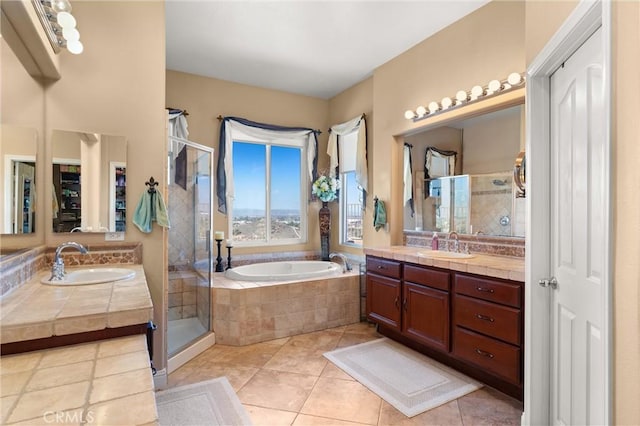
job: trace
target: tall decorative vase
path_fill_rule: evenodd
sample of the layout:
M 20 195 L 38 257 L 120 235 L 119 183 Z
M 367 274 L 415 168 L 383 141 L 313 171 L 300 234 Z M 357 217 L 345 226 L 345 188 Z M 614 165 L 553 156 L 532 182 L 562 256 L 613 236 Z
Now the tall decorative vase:
M 331 211 L 328 206 L 328 202 L 323 201 L 322 206 L 319 211 L 319 224 L 320 230 L 321 252 L 321 259 L 326 261 L 330 261 L 329 255 L 330 251 L 329 246 L 330 237 L 331 221 Z

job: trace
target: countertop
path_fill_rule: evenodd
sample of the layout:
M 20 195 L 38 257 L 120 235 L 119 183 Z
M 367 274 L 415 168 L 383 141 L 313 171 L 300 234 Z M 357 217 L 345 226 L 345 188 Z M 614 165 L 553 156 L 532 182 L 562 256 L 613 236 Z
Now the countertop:
M 40 283 L 41 278 L 50 275 L 50 271 L 41 271 L 25 284 L 0 298 L 0 343 L 7 343 L 100 330 L 107 328 L 114 328 L 146 323 L 153 319 L 153 306 L 142 265 L 125 265 L 136 272 L 135 277 L 125 280 L 91 285 L 69 286 L 53 286 Z M 99 265 L 91 268 L 110 267 L 114 265 Z M 67 267 L 69 271 L 77 268 Z
M 54 424 L 77 425 L 81 424 L 114 425 L 138 425 L 157 424 L 157 411 L 155 403 L 154 389 L 145 335 L 136 335 L 2 357 L 0 365 L 1 424 L 40 425 Z
M 366 255 L 374 256 L 428 266 L 432 266 L 455 271 L 466 272 L 490 277 L 506 279 L 517 281 L 524 282 L 524 258 L 489 255 L 478 253 L 472 253 L 475 257 L 467 259 L 441 259 L 430 256 L 432 252 L 431 249 L 425 247 L 403 246 L 391 246 L 384 248 L 365 248 L 364 251 Z

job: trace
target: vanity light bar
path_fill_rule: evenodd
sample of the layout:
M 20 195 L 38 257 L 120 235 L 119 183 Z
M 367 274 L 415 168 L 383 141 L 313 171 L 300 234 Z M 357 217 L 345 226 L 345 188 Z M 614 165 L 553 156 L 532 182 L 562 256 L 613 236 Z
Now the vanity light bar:
M 429 103 L 427 107 L 422 105 L 413 110 L 407 110 L 404 114 L 405 118 L 409 120 L 418 121 L 430 116 L 436 115 L 445 111 L 452 110 L 457 108 L 480 100 L 489 98 L 515 89 L 523 85 L 525 81 L 524 74 L 515 72 L 502 80 L 492 80 L 485 86 L 476 85 L 468 91 L 461 90 L 456 93 L 455 97 L 445 97 L 439 102 L 433 101 Z
M 79 54 L 83 52 L 83 45 L 80 41 L 80 34 L 76 27 L 77 23 L 76 19 L 71 13 L 72 8 L 69 0 L 31 0 L 39 19 L 55 52 L 58 53 L 61 48 L 66 48 L 70 53 Z

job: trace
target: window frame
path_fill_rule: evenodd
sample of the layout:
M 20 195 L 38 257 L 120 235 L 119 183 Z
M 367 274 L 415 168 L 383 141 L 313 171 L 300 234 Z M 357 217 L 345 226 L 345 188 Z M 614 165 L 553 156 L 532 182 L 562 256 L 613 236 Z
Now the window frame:
M 341 171 L 341 163 L 339 163 L 338 169 L 338 174 L 341 184 L 341 188 L 339 192 L 339 244 L 344 246 L 356 248 L 364 248 L 363 239 L 361 243 L 350 242 L 346 238 L 346 234 L 348 230 L 347 222 L 348 216 L 347 190 L 346 189 L 346 174 L 353 173 L 353 179 L 356 180 L 356 174 L 355 169 L 345 172 Z M 357 145 L 357 139 L 358 129 L 355 130 L 344 136 L 338 136 L 338 152 L 342 153 L 342 148 L 341 143 L 344 143 L 346 137 L 356 136 L 348 142 Z M 362 188 L 358 185 L 362 200 L 360 203 L 361 213 L 361 221 L 364 226 L 364 214 L 363 212 L 364 196 Z M 354 151 L 358 148 L 354 147 Z M 343 156 L 339 154 L 339 158 Z
M 289 140 L 279 139 L 269 140 L 246 137 L 232 138 L 230 157 L 233 164 L 233 147 L 236 142 L 241 143 L 253 144 L 265 146 L 265 211 L 266 231 L 265 240 L 251 240 L 243 241 L 234 239 L 233 230 L 235 197 L 230 197 L 227 203 L 227 222 L 229 233 L 229 238 L 233 239 L 234 247 L 266 247 L 303 244 L 308 243 L 308 214 L 306 206 L 309 192 L 309 179 L 307 173 L 307 148 L 306 143 L 302 140 Z M 274 240 L 271 237 L 271 146 L 276 146 L 300 149 L 300 237 Z M 232 180 L 235 171 L 232 170 Z

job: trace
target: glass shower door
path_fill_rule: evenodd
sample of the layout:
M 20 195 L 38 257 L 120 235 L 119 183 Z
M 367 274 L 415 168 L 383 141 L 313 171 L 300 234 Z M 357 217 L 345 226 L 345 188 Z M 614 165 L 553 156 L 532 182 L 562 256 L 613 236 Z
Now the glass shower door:
M 211 332 L 211 277 L 212 255 L 211 236 L 213 211 L 212 196 L 213 149 L 182 139 L 170 137 L 168 197 L 167 206 L 171 223 L 168 242 L 169 269 L 167 327 L 167 346 L 169 358 L 186 350 Z

